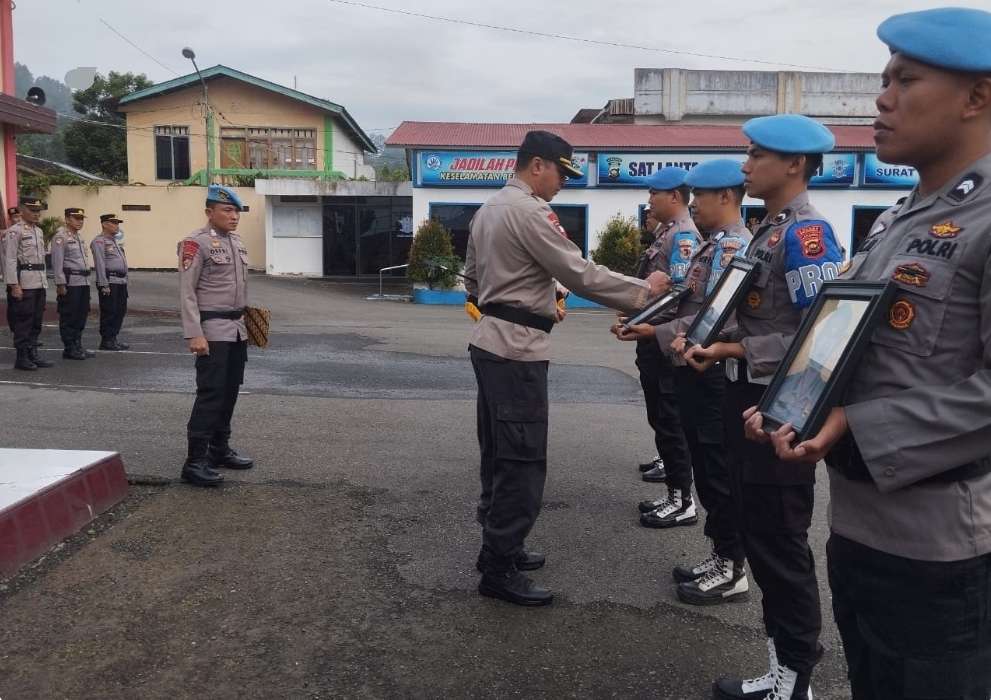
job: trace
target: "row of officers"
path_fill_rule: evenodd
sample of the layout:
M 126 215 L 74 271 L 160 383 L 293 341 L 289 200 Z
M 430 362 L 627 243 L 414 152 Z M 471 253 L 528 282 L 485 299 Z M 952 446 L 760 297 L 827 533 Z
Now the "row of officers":
M 825 551 L 833 615 L 842 640 L 853 699 L 947 698 L 986 700 L 991 692 L 991 123 L 991 13 L 974 9 L 944 8 L 895 15 L 879 25 L 878 36 L 890 51 L 876 103 L 875 144 L 881 161 L 915 166 L 920 176 L 916 188 L 879 218 L 849 261 L 829 222 L 813 205 L 806 188 L 836 141 L 827 126 L 797 114 L 750 119 L 742 128 L 749 145 L 746 162 L 712 161 L 687 172 L 667 168 L 650 181 L 651 238 L 636 277 L 621 275 L 588 261 L 567 238 L 548 203 L 576 171 L 569 143 L 549 132 L 529 132 L 519 150 L 516 175 L 472 219 L 465 269 L 469 296 L 481 313 L 468 345 L 478 385 L 477 428 L 480 451 L 480 594 L 525 606 L 549 605 L 553 594 L 526 576 L 550 560 L 524 546 L 541 508 L 547 465 L 549 339 L 555 323 L 564 319 L 554 300 L 560 285 L 628 315 L 678 282 L 691 288 L 672 314 L 653 323 L 611 328 L 620 340 L 637 341 L 637 361 L 660 461 L 642 467 L 664 473 L 668 495 L 640 503 L 643 524 L 664 529 L 698 522 L 692 486 L 705 513 L 711 556 L 671 567 L 680 601 L 706 606 L 746 596 L 753 580 L 760 593 L 769 664 L 764 674 L 723 676 L 712 685 L 714 699 L 810 700 L 813 670 L 822 655 L 819 586 L 808 534 L 814 507 L 814 483 L 822 461 L 829 478 L 829 539 Z M 896 295 L 819 433 L 799 443 L 789 425 L 766 432 L 757 406 L 825 281 L 839 279 L 894 283 Z M 684 333 L 714 292 L 715 282 L 736 255 L 761 265 L 719 338 L 705 347 L 687 344 Z M 768 214 L 751 235 L 739 219 L 743 195 L 763 200 Z M 683 641 L 665 630 L 658 634 L 662 644 Z
M 57 231 L 50 244 L 51 274 L 55 286 L 61 339 L 64 346 L 63 357 L 70 360 L 83 360 L 94 357 L 94 353 L 83 348 L 82 337 L 90 310 L 91 296 L 90 278 L 94 275 L 99 297 L 101 350 L 120 351 L 129 347 L 118 338 L 126 313 L 128 294 L 128 269 L 125 251 L 118 237 L 121 219 L 111 213 L 100 215 L 101 233 L 87 245 L 82 233 L 87 215 L 82 208 L 71 207 L 64 210 L 64 224 Z M 44 234 L 37 224 L 45 205 L 38 197 L 22 197 L 18 207 L 7 210 L 12 225 L 0 234 L 0 273 L 6 288 L 7 320 L 16 352 L 15 369 L 31 371 L 52 366 L 51 362 L 41 358 L 38 351 L 49 282 Z

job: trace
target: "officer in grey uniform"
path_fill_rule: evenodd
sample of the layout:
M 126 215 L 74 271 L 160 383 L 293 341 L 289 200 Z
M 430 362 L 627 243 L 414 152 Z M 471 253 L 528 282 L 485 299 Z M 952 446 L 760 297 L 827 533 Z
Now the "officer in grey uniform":
M 101 350 L 119 351 L 128 349 L 129 345 L 118 340 L 118 336 L 126 314 L 128 294 L 127 281 L 128 266 L 123 248 L 116 239 L 119 225 L 122 221 L 114 214 L 104 214 L 100 216 L 102 232 L 91 244 L 97 287 L 99 291 Z
M 218 185 L 208 187 L 206 203 L 207 225 L 184 238 L 179 245 L 180 306 L 184 337 L 196 359 L 196 398 L 187 427 L 188 453 L 181 474 L 183 480 L 198 486 L 216 486 L 224 480 L 216 468 L 249 469 L 254 465 L 252 459 L 240 455 L 230 447 L 231 422 L 247 359 L 247 332 L 243 318 L 247 300 L 248 252 L 236 231 L 243 205 L 234 190 Z
M 42 231 L 37 225 L 44 205 L 39 198 L 27 197 L 21 199 L 19 207 L 22 221 L 9 228 L 5 239 L 4 276 L 8 291 L 8 303 L 12 309 L 13 323 L 13 340 L 16 351 L 15 369 L 34 370 L 39 368 L 52 367 L 52 363 L 39 358 L 37 346 L 42 327 L 47 287 L 44 237 Z
M 757 403 L 784 356 L 805 312 L 825 282 L 836 277 L 844 255 L 830 225 L 808 201 L 807 184 L 821 166 L 822 154 L 831 150 L 836 142 L 828 128 L 802 115 L 787 114 L 752 119 L 742 129 L 751 142 L 743 171 L 748 194 L 764 200 L 767 213 L 747 250 L 747 258 L 761 264 L 758 276 L 735 311 L 737 326 L 724 330 L 722 340 L 704 348 L 695 345 L 686 351 L 685 359 L 702 371 L 718 360 L 727 360 L 728 381 L 723 409 L 729 462 L 741 534 L 753 577 L 760 588 L 770 667 L 766 675 L 754 679 L 720 678 L 714 691 L 716 698 L 808 698 L 812 670 L 820 656 L 819 637 L 821 618 L 817 581 L 807 535 L 814 507 L 814 465 L 802 466 L 780 461 L 771 445 L 746 440 L 742 413 Z M 744 573 L 734 570 L 734 580 Z
M 943 8 L 896 15 L 881 23 L 877 33 L 892 53 L 883 75 L 874 137 L 881 161 L 915 166 L 920 182 L 904 202 L 880 216 L 843 275 L 846 279 L 896 282 L 897 294 L 852 376 L 840 408 L 834 408 L 818 436 L 793 446 L 794 434 L 782 428 L 771 436 L 780 456 L 809 466 L 826 454 L 830 484 L 831 534 L 827 549 L 834 614 L 842 639 L 854 699 L 947 698 L 986 700 L 991 694 L 991 349 L 991 42 L 991 13 L 975 9 Z M 760 415 L 753 415 L 747 427 L 759 431 Z
M 550 333 L 558 316 L 555 281 L 597 302 L 629 312 L 641 308 L 651 297 L 666 291 L 671 282 L 665 273 L 655 272 L 643 280 L 616 274 L 583 258 L 579 249 L 572 243 L 548 203 L 558 192 L 568 177 L 582 174 L 572 163 L 572 148 L 566 141 L 547 131 L 530 131 L 519 148 L 515 176 L 478 211 L 471 222 L 465 269 L 467 294 L 477 298 L 482 316 L 473 328 L 469 350 L 478 385 L 477 428 L 481 456 L 480 465 L 481 492 L 477 516 L 483 528 L 482 546 L 477 565 L 482 572 L 479 593 L 522 605 L 547 605 L 553 600 L 550 591 L 536 586 L 521 571 L 542 567 L 545 557 L 524 550 L 524 541 L 539 513 L 546 473 L 548 408 L 547 379 Z
M 58 306 L 60 334 L 64 345 L 63 358 L 74 360 L 83 360 L 93 357 L 94 353 L 83 349 L 82 337 L 90 307 L 90 288 L 89 283 L 90 269 L 86 246 L 81 234 L 81 230 L 85 220 L 85 212 L 82 208 L 72 207 L 64 209 L 65 225 L 59 228 L 52 240 L 51 246 L 52 264 L 56 286 Z
M 4 230 L 0 231 L 0 282 L 4 281 L 5 269 L 6 237 L 9 230 L 13 225 L 20 222 L 20 214 L 17 207 L 11 207 L 7 209 L 7 226 Z M 14 331 L 13 308 L 13 301 L 10 295 L 10 288 L 5 284 L 3 285 L 6 297 L 6 319 L 8 328 L 12 336 Z

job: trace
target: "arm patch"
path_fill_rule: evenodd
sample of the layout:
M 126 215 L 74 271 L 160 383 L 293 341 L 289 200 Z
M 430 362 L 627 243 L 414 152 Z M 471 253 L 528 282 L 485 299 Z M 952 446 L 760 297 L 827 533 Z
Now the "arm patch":
M 188 270 L 199 251 L 200 246 L 195 240 L 187 239 L 182 242 L 181 247 L 181 262 L 183 270 Z

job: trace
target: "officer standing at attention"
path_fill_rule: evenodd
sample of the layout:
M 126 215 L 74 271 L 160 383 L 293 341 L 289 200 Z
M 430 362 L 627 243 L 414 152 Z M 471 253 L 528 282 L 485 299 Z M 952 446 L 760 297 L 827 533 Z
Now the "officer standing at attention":
M 7 233 L 13 225 L 20 222 L 20 215 L 17 207 L 11 207 L 7 209 L 7 226 L 4 230 L 0 231 L 0 282 L 3 282 L 5 271 L 5 245 Z M 8 327 L 12 336 L 14 331 L 13 312 L 13 302 L 8 285 L 4 284 L 4 290 L 6 294 L 6 318 Z
M 764 626 L 767 633 L 770 669 L 763 677 L 747 680 L 719 678 L 714 691 L 717 698 L 807 699 L 812 671 L 820 656 L 821 613 L 814 563 L 807 536 L 814 507 L 814 466 L 781 462 L 770 445 L 746 440 L 742 413 L 758 402 L 796 332 L 805 309 L 812 304 L 824 281 L 836 278 L 844 256 L 830 225 L 808 201 L 807 184 L 821 167 L 822 154 L 831 150 L 836 142 L 828 128 L 802 115 L 787 114 L 751 119 L 742 128 L 751 143 L 742 169 L 748 195 L 764 200 L 767 213 L 747 250 L 747 258 L 760 263 L 760 274 L 735 311 L 737 327 L 724 330 L 723 339 L 706 348 L 691 346 L 683 357 L 700 372 L 720 360 L 726 360 L 728 382 L 723 409 L 730 472 L 732 476 L 740 530 L 754 580 L 761 589 Z M 741 568 L 734 571 L 734 578 L 744 576 Z
M 892 53 L 883 73 L 873 134 L 881 161 L 915 166 L 920 181 L 905 201 L 880 216 L 842 277 L 870 281 L 894 280 L 899 290 L 855 370 L 840 408 L 834 409 L 818 435 L 796 446 L 788 425 L 771 435 L 779 455 L 793 466 L 810 468 L 825 455 L 829 467 L 831 527 L 827 550 L 834 616 L 843 642 L 853 699 L 946 698 L 986 700 L 991 694 L 991 346 L 991 42 L 991 13 L 975 9 L 943 8 L 896 15 L 883 22 L 876 32 Z M 748 429 L 761 439 L 759 413 L 748 420 Z
M 675 385 L 681 419 L 689 446 L 696 490 L 706 511 L 705 534 L 712 542 L 712 554 L 694 566 L 678 566 L 673 571 L 679 599 L 689 604 L 708 605 L 728 602 L 748 596 L 749 584 L 746 576 L 734 576 L 734 571 L 743 571 L 745 557 L 737 523 L 725 448 L 722 409 L 726 379 L 722 362 L 718 362 L 701 374 L 686 364 L 678 352 L 673 360 Z M 741 220 L 740 206 L 744 196 L 744 177 L 737 160 L 719 159 L 700 164 L 688 173 L 684 183 L 692 189 L 696 221 L 701 226 L 704 240 L 692 259 L 686 280 L 691 292 L 680 300 L 673 320 L 657 326 L 639 324 L 624 332 L 619 324 L 613 328 L 619 339 L 650 338 L 669 352 L 677 334 L 685 332 L 731 260 L 744 255 L 752 236 Z M 641 513 L 649 513 L 655 503 L 648 501 L 640 504 Z
M 41 200 L 33 197 L 21 198 L 19 209 L 22 220 L 8 230 L 5 241 L 5 281 L 8 291 L 8 302 L 11 306 L 13 318 L 13 340 L 16 351 L 15 369 L 25 370 L 51 367 L 53 363 L 41 359 L 38 354 L 37 346 L 42 327 L 47 287 L 44 238 L 42 230 L 37 226 L 43 207 Z
M 128 291 L 127 286 L 127 263 L 123 248 L 116 239 L 121 220 L 114 214 L 104 214 L 100 216 L 102 232 L 91 242 L 91 247 L 99 292 L 101 350 L 119 351 L 128 349 L 129 345 L 118 340 L 118 335 L 122 326 L 127 308 Z
M 482 546 L 477 565 L 482 572 L 479 593 L 521 605 L 546 605 L 552 601 L 552 592 L 535 586 L 521 571 L 541 568 L 545 557 L 524 550 L 524 541 L 539 513 L 546 473 L 548 410 L 547 379 L 550 333 L 557 317 L 556 281 L 594 301 L 629 312 L 641 308 L 650 298 L 666 291 L 671 284 L 667 275 L 658 271 L 641 280 L 614 273 L 583 258 L 580 249 L 571 242 L 548 202 L 559 192 L 568 177 L 582 174 L 572 165 L 572 148 L 564 139 L 545 131 L 530 131 L 518 150 L 515 176 L 479 209 L 471 222 L 465 269 L 467 294 L 477 297 L 482 317 L 473 327 L 469 350 L 478 385 L 477 418 L 482 492 L 477 517 L 483 528 Z
M 56 286 L 59 317 L 60 334 L 64 345 L 63 358 L 75 360 L 83 360 L 94 357 L 93 353 L 82 348 L 82 335 L 90 308 L 89 265 L 85 243 L 80 232 L 85 220 L 84 209 L 73 207 L 64 210 L 66 224 L 56 232 L 51 244 L 52 262 Z
M 181 475 L 183 480 L 197 486 L 216 486 L 224 480 L 216 468 L 249 469 L 254 465 L 252 460 L 239 454 L 230 447 L 231 421 L 247 359 L 247 332 L 243 318 L 247 297 L 248 254 L 236 230 L 243 206 L 235 191 L 219 185 L 209 185 L 206 203 L 207 226 L 192 232 L 179 244 L 180 305 L 184 336 L 191 352 L 196 356 L 196 398 L 187 427 L 188 453 Z

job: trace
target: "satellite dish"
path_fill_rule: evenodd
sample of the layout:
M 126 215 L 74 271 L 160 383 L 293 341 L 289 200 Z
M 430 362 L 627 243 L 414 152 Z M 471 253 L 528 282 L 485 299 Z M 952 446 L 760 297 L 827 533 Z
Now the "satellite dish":
M 70 89 L 76 91 L 88 89 L 94 83 L 97 71 L 96 67 L 78 67 L 71 70 L 66 73 L 64 82 Z
M 36 86 L 29 89 L 25 98 L 27 102 L 40 106 L 44 105 L 46 101 L 46 96 L 44 91 L 39 87 Z

